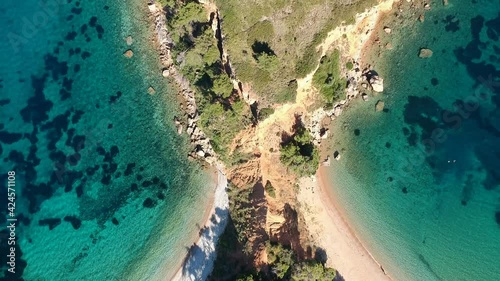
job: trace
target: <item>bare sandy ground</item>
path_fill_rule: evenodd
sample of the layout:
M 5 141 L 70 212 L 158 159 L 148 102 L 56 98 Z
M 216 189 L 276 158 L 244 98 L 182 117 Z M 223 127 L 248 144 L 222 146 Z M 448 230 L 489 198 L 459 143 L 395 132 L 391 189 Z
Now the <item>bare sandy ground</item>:
M 328 259 L 326 265 L 335 268 L 342 276 L 347 281 L 356 281 L 375 280 L 380 281 L 387 280 L 391 280 L 384 272 L 381 267 L 364 247 L 358 239 L 353 231 L 349 226 L 345 217 L 337 207 L 337 203 L 332 198 L 328 192 L 322 178 L 322 167 L 315 177 L 300 179 L 300 190 L 297 198 L 300 203 L 299 210 L 303 217 L 307 226 L 311 240 L 313 240 L 315 245 L 320 247 L 325 250 Z
M 221 167 L 217 167 L 217 185 L 215 192 L 213 203 L 207 217 L 204 227 L 198 240 L 192 247 L 184 261 L 182 266 L 171 280 L 176 281 L 191 281 L 206 280 L 209 274 L 211 273 L 216 256 L 216 248 L 218 239 L 225 229 L 229 215 L 229 201 L 226 189 L 228 183 L 226 177 L 222 171 Z M 169 277 L 159 280 L 169 280 Z

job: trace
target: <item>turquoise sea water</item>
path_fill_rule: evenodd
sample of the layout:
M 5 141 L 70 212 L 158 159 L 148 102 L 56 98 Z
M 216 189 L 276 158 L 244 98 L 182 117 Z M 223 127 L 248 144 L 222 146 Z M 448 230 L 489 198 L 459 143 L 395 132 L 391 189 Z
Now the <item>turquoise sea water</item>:
M 161 75 L 161 67 L 151 41 L 152 36 L 145 1 L 133 0 L 120 1 L 32 0 L 27 1 L 5 0 L 0 5 L 0 63 L 0 219 L 2 224 L 0 252 L 1 280 L 151 280 L 152 275 L 161 271 L 168 275 L 179 266 L 186 251 L 198 233 L 197 223 L 201 223 L 203 211 L 207 205 L 211 188 L 209 177 L 195 164 L 187 161 L 189 139 L 177 135 L 172 120 L 178 114 L 175 93 L 169 89 Z M 7 273 L 7 232 L 5 226 L 7 215 L 7 173 L 10 169 L 16 172 L 16 274 Z M 128 60 L 122 54 L 130 47 L 135 55 Z M 127 47 L 125 38 L 130 35 L 135 41 Z M 150 85 L 157 91 L 154 95 L 148 95 Z
M 500 1 L 477 0 L 473 1 L 449 1 L 449 6 L 443 6 L 441 1 L 431 1 L 431 11 L 426 12 L 423 24 L 414 19 L 402 27 L 392 26 L 392 34 L 381 38 L 382 43 L 391 42 L 395 49 L 383 51 L 373 68 L 385 79 L 385 90 L 383 94 L 372 96 L 369 102 L 356 101 L 346 113 L 334 122 L 333 149 L 341 151 L 341 161 L 334 161 L 328 172 L 329 179 L 332 183 L 332 194 L 346 213 L 355 230 L 374 256 L 395 280 L 500 280 L 500 52 Z M 425 59 L 418 58 L 419 48 L 433 49 L 433 57 Z M 376 113 L 374 106 L 379 99 L 385 101 L 385 111 Z

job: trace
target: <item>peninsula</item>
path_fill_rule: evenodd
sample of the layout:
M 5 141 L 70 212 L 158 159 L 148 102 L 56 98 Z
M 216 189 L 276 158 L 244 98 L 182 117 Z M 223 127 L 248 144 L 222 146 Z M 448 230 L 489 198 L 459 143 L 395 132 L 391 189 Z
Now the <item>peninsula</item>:
M 240 1 L 188 1 L 164 0 L 148 4 L 157 33 L 164 75 L 177 90 L 182 109 L 187 113 L 174 119 L 179 133 L 188 133 L 194 148 L 189 157 L 202 160 L 218 169 L 228 179 L 227 192 L 218 192 L 219 199 L 229 196 L 227 215 L 215 216 L 216 211 L 225 208 L 215 208 L 198 243 L 190 250 L 183 266 L 173 279 L 182 280 L 235 280 L 266 280 L 288 278 L 307 281 L 307 274 L 314 272 L 315 280 L 332 280 L 336 274 L 350 280 L 364 280 L 378 275 L 377 280 L 389 279 L 383 269 L 364 248 L 324 189 L 321 171 L 316 175 L 317 169 L 340 157 L 322 146 L 331 134 L 328 124 L 340 114 L 353 98 L 367 98 L 367 93 L 383 91 L 383 79 L 371 73 L 369 68 L 361 69 L 361 52 L 380 16 L 392 8 L 393 1 L 360 1 L 347 5 L 331 1 L 316 1 L 290 4 L 285 1 L 254 1 L 251 6 Z M 216 256 L 207 249 L 206 237 L 212 237 L 212 248 L 217 245 Z M 227 225 L 223 233 L 214 226 L 214 217 L 224 220 L 218 224 Z

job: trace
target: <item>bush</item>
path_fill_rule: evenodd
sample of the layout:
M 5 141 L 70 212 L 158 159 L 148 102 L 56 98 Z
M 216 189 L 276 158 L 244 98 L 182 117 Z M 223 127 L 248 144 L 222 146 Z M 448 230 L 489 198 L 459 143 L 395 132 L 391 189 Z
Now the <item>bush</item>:
M 291 281 L 307 281 L 311 280 L 320 281 L 333 281 L 336 275 L 336 270 L 331 268 L 326 268 L 320 263 L 316 261 L 305 261 L 294 265 L 291 274 Z
M 258 120 L 261 121 L 265 120 L 268 117 L 273 114 L 275 110 L 272 108 L 261 108 L 258 114 Z
M 351 61 L 348 61 L 345 66 L 346 66 L 347 71 L 348 70 L 352 70 L 354 65 L 353 64 Z
M 227 150 L 232 140 L 240 130 L 241 130 L 251 123 L 250 112 L 249 108 L 242 100 L 236 100 L 231 104 L 229 108 L 217 101 L 202 103 L 199 104 L 200 118 L 199 125 L 211 140 L 211 143 L 215 151 L 220 154 L 222 160 L 227 163 L 231 160 Z M 197 101 L 204 99 L 197 96 Z
M 231 95 L 233 91 L 233 85 L 229 77 L 224 73 L 219 75 L 214 75 L 210 78 L 212 78 L 213 86 L 212 91 L 217 95 L 225 99 L 229 98 Z
M 302 127 L 299 127 L 292 140 L 282 145 L 280 151 L 280 158 L 281 162 L 290 168 L 299 176 L 305 176 L 314 175 L 319 164 L 319 152 L 312 142 L 312 138 L 308 131 Z
M 279 244 L 274 244 L 268 243 L 266 249 L 269 266 L 270 265 L 272 273 L 279 279 L 283 279 L 287 274 L 294 263 L 295 262 L 293 252 L 289 249 L 285 248 Z
M 275 190 L 270 181 L 267 181 L 265 186 L 264 188 L 267 194 L 273 198 L 277 197 L 276 196 Z
M 258 55 L 257 59 L 258 63 L 260 69 L 263 70 L 267 71 L 271 73 L 275 72 L 279 67 L 279 62 L 278 58 L 274 55 L 270 55 L 265 53 L 261 53 L 263 54 Z
M 326 55 L 321 58 L 319 66 L 313 77 L 313 84 L 319 91 L 324 101 L 328 105 L 333 104 L 334 102 L 339 100 L 345 98 L 346 79 L 341 76 L 339 62 L 340 58 L 340 54 L 338 50 L 334 50 L 333 53 Z
M 234 186 L 231 186 L 228 193 L 230 200 L 230 208 L 229 208 L 232 221 L 237 234 L 237 238 L 238 242 L 242 244 L 246 244 L 247 240 L 247 236 L 252 230 L 251 220 L 253 216 L 254 209 L 251 203 L 252 188 L 240 189 Z

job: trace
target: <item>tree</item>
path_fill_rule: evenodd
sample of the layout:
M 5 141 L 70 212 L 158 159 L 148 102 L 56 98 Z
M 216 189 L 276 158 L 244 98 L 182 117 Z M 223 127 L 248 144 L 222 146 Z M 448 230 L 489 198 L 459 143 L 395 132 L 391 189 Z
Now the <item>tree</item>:
M 330 268 L 326 268 L 320 263 L 316 261 L 306 261 L 294 265 L 291 274 L 291 281 L 331 281 L 335 278 L 336 274 L 335 269 Z
M 319 164 L 319 152 L 312 142 L 312 137 L 303 127 L 299 127 L 296 132 L 291 141 L 282 145 L 280 151 L 280 160 L 299 176 L 306 176 L 315 174 L 316 171 Z
M 267 251 L 268 263 L 270 266 L 272 271 L 279 279 L 283 279 L 287 274 L 294 263 L 294 259 L 293 252 L 289 249 L 284 248 L 281 244 L 274 244 L 268 243 L 266 250 Z
M 225 99 L 231 96 L 233 89 L 233 85 L 230 79 L 225 73 L 221 73 L 221 74 L 212 76 L 213 88 L 212 87 L 213 92 Z

